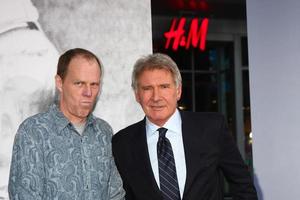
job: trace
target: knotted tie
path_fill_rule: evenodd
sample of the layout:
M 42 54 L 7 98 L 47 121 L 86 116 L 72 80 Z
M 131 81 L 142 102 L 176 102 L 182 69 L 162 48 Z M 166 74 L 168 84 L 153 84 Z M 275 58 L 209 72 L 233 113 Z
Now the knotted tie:
M 166 200 L 180 200 L 180 195 L 177 177 L 175 163 L 172 149 L 170 141 L 165 137 L 167 130 L 166 128 L 160 128 L 158 129 L 159 133 L 159 137 L 157 145 L 158 163 L 159 169 L 159 173 L 160 189 L 163 195 L 163 199 Z

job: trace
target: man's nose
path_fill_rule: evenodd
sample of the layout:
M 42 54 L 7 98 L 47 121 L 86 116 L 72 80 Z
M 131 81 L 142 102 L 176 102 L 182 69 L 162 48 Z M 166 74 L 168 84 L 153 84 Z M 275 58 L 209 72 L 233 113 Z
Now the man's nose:
M 87 85 L 86 84 L 83 91 L 83 95 L 86 96 L 90 97 L 92 94 L 91 86 Z
M 152 97 L 154 101 L 158 101 L 160 98 L 160 93 L 159 89 L 155 88 L 154 90 L 153 88 L 153 93 Z

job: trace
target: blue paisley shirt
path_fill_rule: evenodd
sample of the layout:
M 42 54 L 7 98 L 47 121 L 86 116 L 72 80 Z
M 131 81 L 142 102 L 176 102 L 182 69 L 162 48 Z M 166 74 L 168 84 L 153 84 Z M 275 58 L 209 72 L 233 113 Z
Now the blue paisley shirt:
M 81 136 L 72 125 L 59 110 L 56 105 L 52 105 L 47 112 L 38 114 L 27 119 L 21 124 L 15 137 L 9 181 L 9 195 L 11 200 L 115 200 L 124 199 L 125 193 L 122 186 L 122 182 L 116 167 L 112 155 L 111 146 L 112 128 L 104 121 L 91 115 L 88 116 L 85 129 Z

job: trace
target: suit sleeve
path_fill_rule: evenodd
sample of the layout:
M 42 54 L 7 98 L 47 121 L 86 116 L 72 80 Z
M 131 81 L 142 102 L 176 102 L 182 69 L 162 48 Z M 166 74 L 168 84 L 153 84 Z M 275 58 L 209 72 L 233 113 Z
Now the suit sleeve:
M 253 184 L 252 178 L 249 171 L 242 158 L 237 147 L 228 131 L 224 118 L 222 118 L 220 129 L 220 138 L 219 142 L 220 144 L 220 167 L 223 173 L 229 184 L 229 187 L 233 200 L 258 200 L 255 188 Z
M 116 153 L 123 150 L 123 148 L 121 144 L 116 141 L 118 140 L 116 135 L 114 135 L 112 139 L 112 150 L 116 165 L 122 178 L 123 186 L 124 190 L 126 191 L 125 198 L 127 200 L 135 200 L 133 193 L 130 186 L 127 181 L 126 179 L 125 172 L 120 167 L 118 162 L 120 158 L 118 157 L 119 153 Z
M 125 199 L 128 200 L 135 200 L 133 193 L 130 186 L 129 185 L 125 179 L 124 177 L 123 180 L 123 186 L 126 192 Z
M 25 125 L 21 125 L 15 137 L 13 149 L 11 166 L 10 171 L 9 184 L 8 188 L 9 194 L 11 200 L 41 200 L 43 195 L 44 189 L 43 177 L 45 177 L 44 171 L 43 160 L 43 155 L 40 146 L 37 141 L 35 137 L 29 135 L 26 129 Z

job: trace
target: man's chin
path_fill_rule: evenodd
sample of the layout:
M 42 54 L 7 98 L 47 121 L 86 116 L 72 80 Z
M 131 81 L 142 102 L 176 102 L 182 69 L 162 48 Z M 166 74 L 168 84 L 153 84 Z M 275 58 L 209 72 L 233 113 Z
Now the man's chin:
M 158 125 L 159 124 L 164 123 L 162 122 L 166 121 L 166 116 L 162 114 L 164 113 L 154 113 L 152 112 L 151 114 L 147 116 L 150 120 L 152 122 Z
M 80 115 L 82 118 L 86 118 L 92 111 L 92 109 L 90 108 L 88 109 L 83 109 L 80 111 Z

